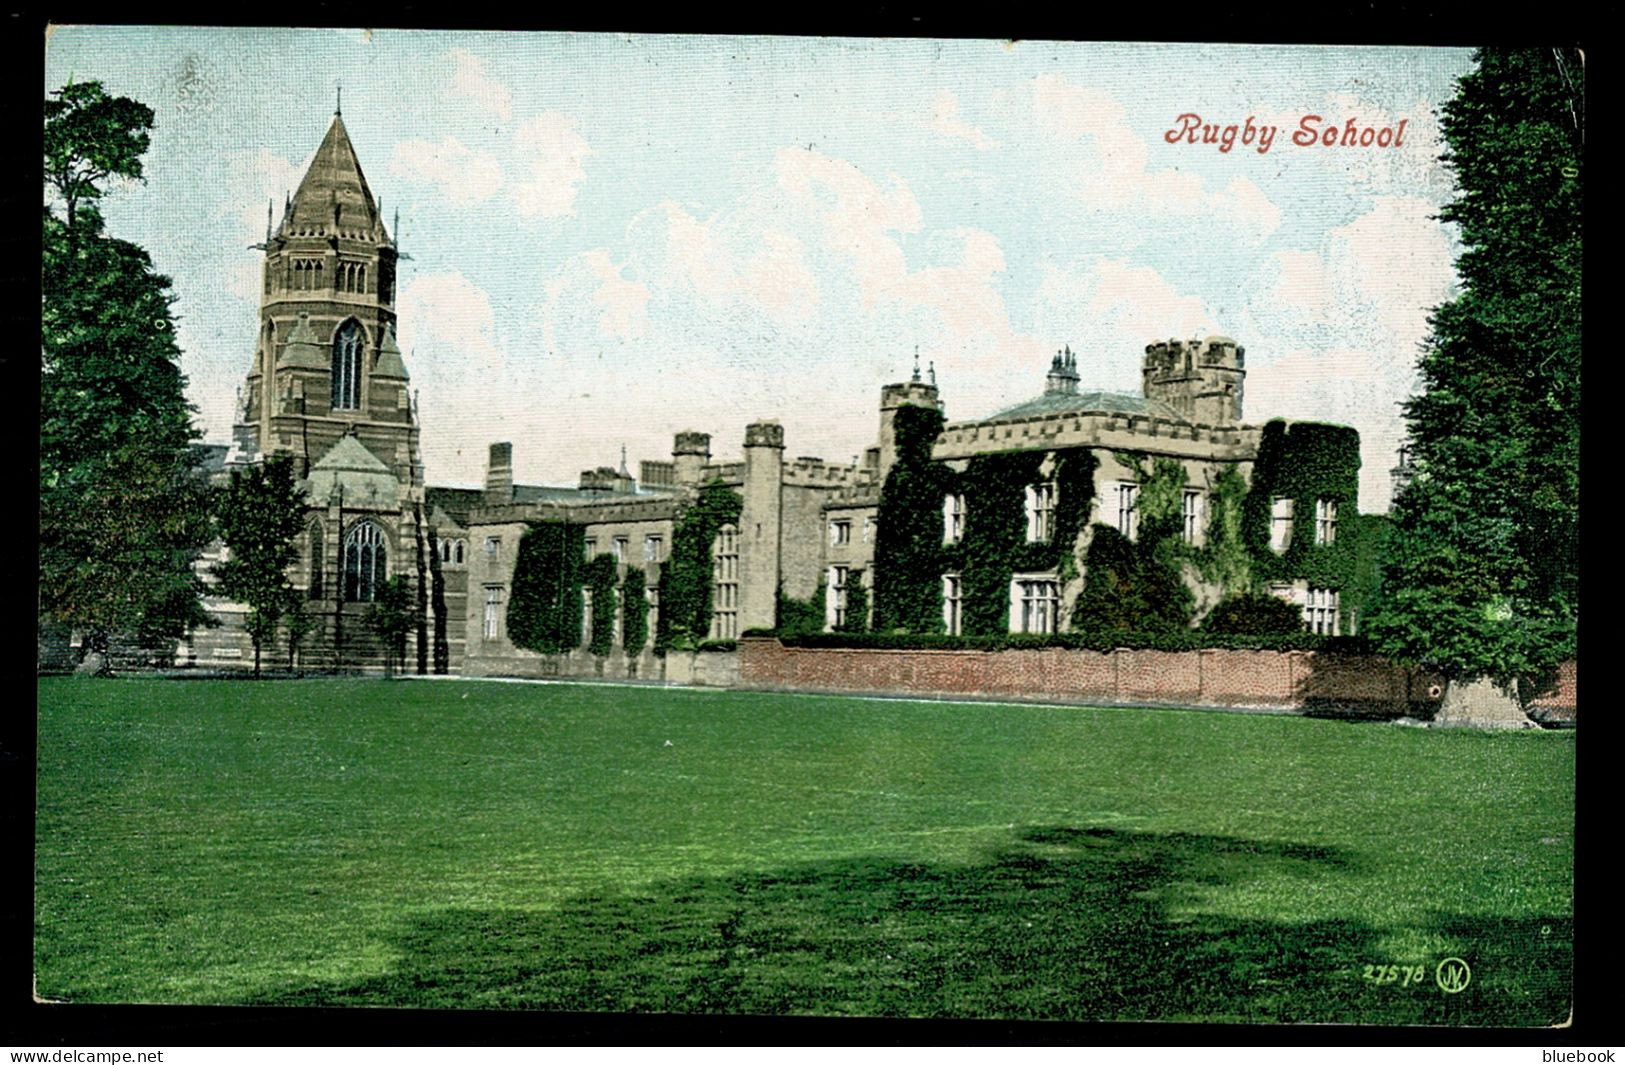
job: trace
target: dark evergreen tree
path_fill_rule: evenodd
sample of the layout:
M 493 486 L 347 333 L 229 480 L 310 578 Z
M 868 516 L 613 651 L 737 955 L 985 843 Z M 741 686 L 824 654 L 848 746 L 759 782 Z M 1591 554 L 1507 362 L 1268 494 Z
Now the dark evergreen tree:
M 1482 50 L 1441 117 L 1459 194 L 1440 217 L 1459 226 L 1464 250 L 1457 264 L 1462 295 L 1433 312 L 1430 337 L 1419 362 L 1422 392 L 1405 406 L 1416 475 L 1396 503 L 1379 601 L 1364 629 L 1394 659 L 1439 669 L 1454 679 L 1489 678 L 1507 691 L 1515 680 L 1538 676 L 1574 651 L 1578 614 L 1578 554 L 1581 238 L 1584 106 L 1582 65 L 1573 50 Z

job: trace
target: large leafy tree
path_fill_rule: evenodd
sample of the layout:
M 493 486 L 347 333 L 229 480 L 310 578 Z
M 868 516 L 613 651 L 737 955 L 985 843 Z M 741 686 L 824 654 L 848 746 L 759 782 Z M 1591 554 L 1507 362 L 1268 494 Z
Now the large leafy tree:
M 44 179 L 52 200 L 43 213 L 40 463 L 40 601 L 41 615 L 84 631 L 88 647 L 104 649 L 114 632 L 136 637 L 148 645 L 175 638 L 191 626 L 207 622 L 192 564 L 210 534 L 208 490 L 200 473 L 170 307 L 170 280 L 156 273 L 145 250 L 107 235 L 97 204 L 113 180 L 138 180 L 152 122 L 152 110 L 132 100 L 107 96 L 98 83 L 69 84 L 45 104 Z
M 1443 111 L 1441 124 L 1459 192 L 1440 217 L 1461 227 L 1460 297 L 1436 309 L 1419 367 L 1423 391 L 1405 406 L 1416 472 L 1395 505 L 1381 597 L 1365 628 L 1381 649 L 1402 661 L 1431 666 L 1458 680 L 1487 678 L 1509 692 L 1516 681 L 1537 677 L 1574 650 L 1578 613 L 1578 557 L 1581 228 L 1584 118 L 1582 68 L 1576 52 L 1542 50 L 1483 50 Z
M 305 494 L 294 474 L 291 456 L 279 453 L 258 466 L 232 472 L 230 481 L 217 498 L 217 524 L 228 557 L 215 568 L 221 594 L 248 607 L 245 625 L 254 646 L 256 676 L 260 671 L 262 646 L 270 643 L 285 615 L 295 630 L 307 624 L 294 614 L 299 604 L 286 570 L 297 558 L 295 540 L 301 530 L 305 513 Z M 290 632 L 290 646 L 298 641 Z

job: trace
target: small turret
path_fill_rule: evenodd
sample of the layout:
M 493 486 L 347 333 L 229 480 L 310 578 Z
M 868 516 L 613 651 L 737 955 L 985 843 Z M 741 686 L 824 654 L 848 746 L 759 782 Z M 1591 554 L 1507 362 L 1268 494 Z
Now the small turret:
M 1058 350 L 1052 360 L 1051 367 L 1046 377 L 1045 395 L 1057 394 L 1074 395 L 1078 393 L 1079 377 L 1076 368 L 1075 357 L 1068 344 L 1064 349 Z

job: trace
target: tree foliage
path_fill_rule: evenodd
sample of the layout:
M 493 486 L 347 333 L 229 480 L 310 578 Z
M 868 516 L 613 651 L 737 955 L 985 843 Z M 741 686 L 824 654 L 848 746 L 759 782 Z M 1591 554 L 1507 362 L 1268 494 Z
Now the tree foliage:
M 660 612 L 657 621 L 656 651 L 663 654 L 667 648 L 687 648 L 695 646 L 708 635 L 713 611 L 713 546 L 717 535 L 724 525 L 737 524 L 744 502 L 738 493 L 717 481 L 702 488 L 697 500 L 682 511 L 674 526 L 671 552 L 663 568 L 661 580 Z
M 406 637 L 416 626 L 417 616 L 413 607 L 414 599 L 410 581 L 402 575 L 395 575 L 379 586 L 365 616 L 366 623 L 384 646 L 387 662 L 391 667 L 404 669 Z
M 170 280 L 156 273 L 145 250 L 107 234 L 96 205 L 111 178 L 139 179 L 153 113 L 135 100 L 108 97 L 94 82 L 67 86 L 45 105 L 45 181 L 65 210 L 61 216 L 48 206 L 43 214 L 40 452 L 40 602 L 42 614 L 85 631 L 88 646 L 104 648 L 115 631 L 149 643 L 178 637 L 190 626 L 207 623 L 192 565 L 211 533 L 207 488 L 200 474 L 170 305 Z
M 229 482 L 216 498 L 216 520 L 220 538 L 227 550 L 227 559 L 214 567 L 220 594 L 249 608 L 244 622 L 255 649 L 255 673 L 259 672 L 262 647 L 271 641 L 282 619 L 298 601 L 286 571 L 299 556 L 294 542 L 302 530 L 306 496 L 295 475 L 290 455 L 274 455 L 261 465 L 232 471 Z
M 647 596 L 646 574 L 641 567 L 633 566 L 628 568 L 621 585 L 622 639 L 624 653 L 630 658 L 635 658 L 642 653 L 648 641 L 648 620 L 649 602 Z
M 1435 310 L 1419 369 L 1423 390 L 1405 406 L 1416 474 L 1394 507 L 1381 596 L 1365 627 L 1386 654 L 1461 678 L 1488 676 L 1502 684 L 1537 675 L 1574 652 L 1578 615 L 1578 557 L 1581 229 L 1583 166 L 1583 69 L 1573 51 L 1486 49 L 1443 109 L 1441 125 L 1458 191 L 1440 217 L 1459 226 L 1464 250 L 1457 263 L 1462 295 Z
M 507 615 L 508 638 L 515 646 L 547 654 L 566 652 L 580 646 L 583 610 L 582 577 L 584 566 L 584 526 L 562 522 L 536 522 L 529 527 L 519 542 Z
M 932 446 L 945 421 L 940 409 L 906 404 L 897 410 L 892 424 L 897 457 L 886 477 L 878 509 L 874 558 L 874 626 L 877 631 L 931 632 L 941 629 L 942 513 L 944 497 L 952 484 L 951 471 L 931 460 Z M 820 606 L 817 623 L 821 629 L 824 617 Z
M 153 110 L 133 99 L 107 96 L 101 84 L 93 81 L 66 85 L 44 104 L 44 178 L 64 204 L 66 225 L 70 230 L 76 228 L 79 205 L 99 199 L 104 193 L 104 184 L 111 179 L 141 180 L 142 172 L 141 156 L 147 151 L 154 117 Z

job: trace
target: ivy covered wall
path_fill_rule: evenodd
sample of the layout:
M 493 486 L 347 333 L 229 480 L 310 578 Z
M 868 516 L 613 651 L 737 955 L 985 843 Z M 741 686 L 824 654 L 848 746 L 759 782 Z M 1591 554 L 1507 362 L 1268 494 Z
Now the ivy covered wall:
M 962 602 L 961 629 L 967 635 L 1003 633 L 1009 629 L 1009 585 L 1015 573 L 1056 571 L 1063 585 L 1077 575 L 1076 544 L 1089 516 L 1096 462 L 1089 448 L 1004 452 L 970 458 L 963 473 L 931 459 L 931 448 L 944 423 L 940 412 L 932 408 L 904 406 L 895 415 L 897 459 L 885 482 L 878 511 L 873 582 L 873 627 L 876 632 L 942 632 L 942 574 L 960 573 Z M 1027 543 L 1026 488 L 1041 483 L 1054 483 L 1056 492 L 1051 535 L 1041 542 Z M 958 543 L 944 543 L 943 502 L 952 493 L 965 499 L 963 535 Z
M 944 423 L 944 415 L 936 408 L 905 405 L 897 409 L 893 423 L 896 459 L 884 483 L 877 513 L 874 555 L 874 627 L 876 631 L 932 632 L 941 630 L 942 503 L 953 482 L 952 470 L 931 460 L 932 447 Z M 818 615 L 822 626 L 822 606 Z
M 590 590 L 592 607 L 589 649 L 595 656 L 604 657 L 610 653 L 613 645 L 616 615 L 619 605 L 617 601 L 618 565 L 611 553 L 602 553 L 589 560 L 586 565 L 586 587 Z
M 643 651 L 648 641 L 648 618 L 649 604 L 646 592 L 646 574 L 641 567 L 633 566 L 628 568 L 621 585 L 622 641 L 624 652 L 630 657 L 635 657 Z
M 712 616 L 713 546 L 718 531 L 725 525 L 738 523 L 743 507 L 742 496 L 720 483 L 714 482 L 701 489 L 698 499 L 679 514 L 673 529 L 671 551 L 662 571 L 655 651 L 661 655 L 669 648 L 691 648 L 708 636 Z
M 1242 508 L 1242 539 L 1248 550 L 1254 590 L 1265 591 L 1271 582 L 1306 580 L 1310 587 L 1339 591 L 1343 631 L 1349 631 L 1351 618 L 1357 617 L 1374 578 L 1372 565 L 1360 546 L 1365 524 L 1358 515 L 1359 438 L 1356 429 L 1319 423 L 1273 421 L 1265 424 L 1249 490 Z M 1278 554 L 1271 546 L 1272 504 L 1278 498 L 1293 499 L 1292 532 L 1285 550 Z M 1331 544 L 1316 544 L 1316 505 L 1319 500 L 1336 501 L 1338 512 L 1335 535 Z M 1358 580 L 1363 568 L 1368 574 L 1366 582 Z
M 509 640 L 518 647 L 549 654 L 570 651 L 580 645 L 583 612 L 582 587 L 584 540 L 584 527 L 578 524 L 545 521 L 532 523 L 520 539 L 506 617 Z

